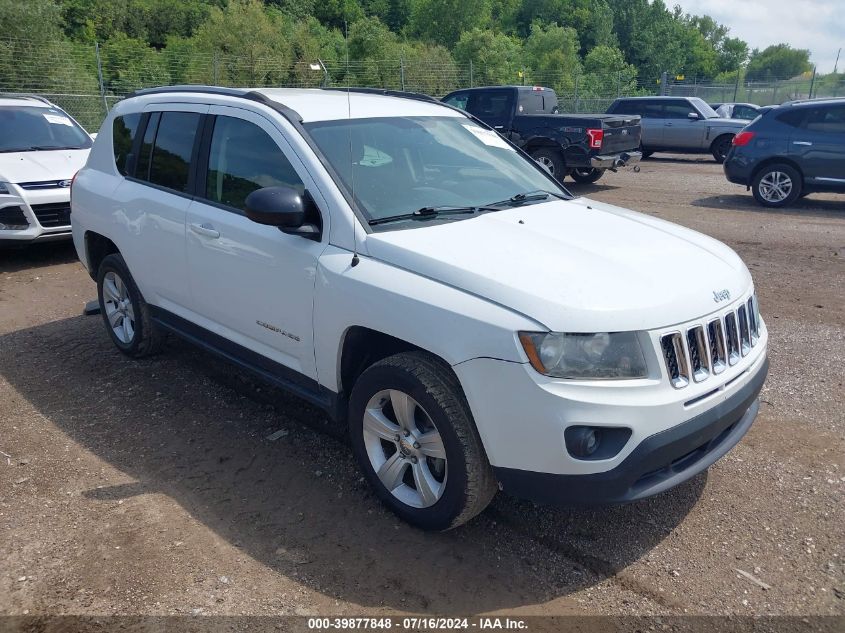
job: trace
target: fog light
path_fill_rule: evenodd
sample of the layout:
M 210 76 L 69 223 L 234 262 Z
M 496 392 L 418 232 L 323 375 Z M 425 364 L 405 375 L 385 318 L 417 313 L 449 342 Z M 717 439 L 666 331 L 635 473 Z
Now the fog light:
M 632 434 L 632 429 L 624 427 L 607 427 L 573 426 L 566 429 L 564 433 L 566 448 L 570 455 L 576 459 L 591 460 L 609 459 L 617 455 L 625 445 Z
M 587 427 L 573 427 L 567 431 L 566 438 L 567 447 L 569 451 L 574 457 L 583 458 L 588 457 L 595 453 L 599 446 L 601 439 L 600 430 L 595 428 Z

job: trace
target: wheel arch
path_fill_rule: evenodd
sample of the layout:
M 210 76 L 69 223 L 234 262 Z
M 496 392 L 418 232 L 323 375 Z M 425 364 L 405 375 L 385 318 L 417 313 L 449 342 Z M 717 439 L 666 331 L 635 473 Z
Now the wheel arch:
M 805 177 L 803 171 L 797 161 L 785 156 L 773 156 L 762 161 L 754 168 L 750 175 L 748 185 L 751 186 L 756 178 L 762 170 L 771 165 L 781 163 L 789 166 L 797 171 L 801 178 L 801 187 L 804 188 L 804 181 Z
M 85 234 L 85 243 L 86 257 L 88 264 L 88 271 L 91 278 L 96 280 L 98 271 L 101 263 L 106 256 L 113 253 L 120 253 L 120 251 L 114 242 L 108 238 L 100 234 L 93 231 L 87 231 Z
M 352 389 L 358 377 L 368 368 L 380 360 L 399 353 L 414 351 L 424 352 L 439 360 L 446 367 L 451 368 L 448 362 L 439 355 L 400 338 L 368 327 L 355 325 L 348 328 L 343 335 L 338 362 L 338 373 L 342 393 L 348 396 Z

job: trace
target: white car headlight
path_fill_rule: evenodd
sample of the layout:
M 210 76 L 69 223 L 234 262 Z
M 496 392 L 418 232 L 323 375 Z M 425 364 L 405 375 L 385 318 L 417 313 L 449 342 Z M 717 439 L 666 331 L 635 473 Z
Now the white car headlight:
M 539 372 L 550 377 L 574 379 L 622 379 L 643 378 L 647 376 L 647 368 L 640 344 L 635 332 L 602 333 L 555 333 L 519 332 L 519 338 L 532 366 Z
M 9 194 L 10 192 L 9 187 L 8 189 L 7 183 L 0 181 L 0 194 Z

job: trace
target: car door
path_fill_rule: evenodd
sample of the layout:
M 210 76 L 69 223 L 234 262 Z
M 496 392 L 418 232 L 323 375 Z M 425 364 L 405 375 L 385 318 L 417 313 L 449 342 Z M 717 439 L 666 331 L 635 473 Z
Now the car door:
M 317 207 L 327 208 L 316 187 L 279 128 L 260 114 L 234 107 L 212 106 L 204 130 L 204 141 L 197 165 L 197 195 L 188 210 L 186 238 L 192 302 L 195 322 L 243 348 L 292 370 L 287 379 L 316 378 L 312 321 L 314 287 L 318 257 L 325 247 L 322 242 L 283 233 L 279 228 L 255 223 L 244 215 L 244 200 L 252 191 L 269 186 L 291 187 L 316 200 Z M 328 234 L 327 217 L 323 217 L 323 236 Z
M 823 186 L 837 185 L 841 186 L 845 185 L 845 104 L 827 104 L 808 108 L 805 115 L 792 134 L 790 140 L 790 154 L 794 156 L 804 171 L 805 179 Z
M 646 151 L 662 148 L 663 134 L 662 107 L 659 100 L 649 99 L 632 99 L 619 101 L 608 113 L 617 114 L 639 115 L 641 119 L 641 144 Z
M 112 195 L 119 209 L 115 219 L 124 226 L 131 238 L 122 241 L 123 254 L 146 298 L 152 304 L 177 312 L 186 306 L 188 294 L 188 271 L 185 246 L 185 219 L 190 200 L 190 162 L 198 141 L 199 124 L 209 107 L 197 104 L 150 104 L 144 111 L 138 133 L 137 154 L 123 182 Z
M 706 123 L 702 114 L 691 104 L 685 99 L 673 99 L 664 101 L 663 121 L 664 127 L 664 145 L 670 148 L 681 149 L 700 149 L 705 146 Z M 689 118 L 689 114 L 695 114 L 698 118 L 693 119 Z

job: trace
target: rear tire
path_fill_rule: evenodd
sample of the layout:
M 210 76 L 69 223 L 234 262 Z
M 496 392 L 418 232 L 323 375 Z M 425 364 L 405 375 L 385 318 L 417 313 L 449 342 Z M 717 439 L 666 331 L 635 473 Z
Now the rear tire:
M 140 358 L 154 354 L 159 351 L 163 342 L 163 335 L 151 318 L 149 307 L 144 300 L 121 255 L 114 252 L 103 259 L 98 270 L 97 283 L 100 311 L 107 330 L 114 344 L 121 352 L 133 358 Z
M 421 529 L 441 531 L 459 526 L 485 509 L 496 492 L 496 483 L 461 387 L 451 368 L 436 357 L 423 352 L 409 352 L 395 355 L 377 362 L 362 373 L 352 389 L 349 406 L 349 430 L 353 452 L 365 476 L 383 503 L 402 519 Z
M 575 182 L 583 184 L 591 184 L 596 182 L 603 176 L 605 171 L 604 169 L 588 168 L 577 168 L 572 170 L 571 175 Z
M 546 147 L 541 147 L 531 151 L 530 155 L 533 159 L 547 168 L 551 174 L 558 182 L 562 183 L 567 172 L 566 165 L 560 152 L 554 148 Z
M 720 164 L 724 163 L 728 153 L 731 148 L 733 137 L 731 134 L 723 134 L 715 139 L 711 145 L 711 152 L 716 162 Z
M 790 165 L 782 163 L 773 163 L 764 167 L 758 171 L 752 182 L 752 190 L 755 200 L 761 205 L 772 208 L 780 208 L 788 206 L 796 201 L 801 194 L 802 180 L 800 173 Z

